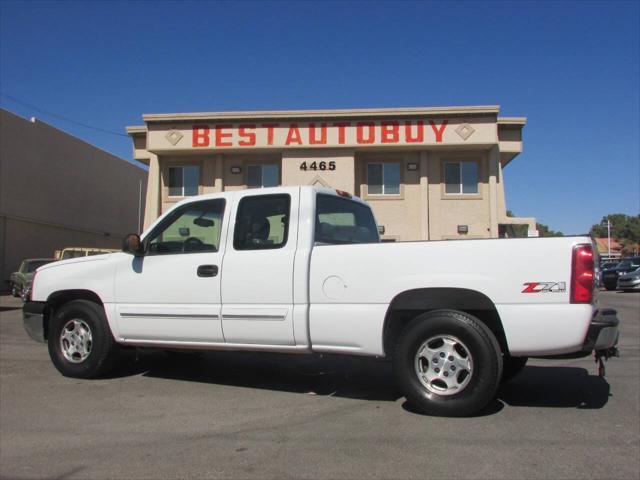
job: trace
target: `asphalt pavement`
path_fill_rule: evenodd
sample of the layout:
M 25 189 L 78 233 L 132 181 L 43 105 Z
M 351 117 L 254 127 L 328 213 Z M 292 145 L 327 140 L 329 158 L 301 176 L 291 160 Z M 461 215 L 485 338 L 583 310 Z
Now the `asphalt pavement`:
M 34 478 L 73 479 L 160 478 L 439 478 L 511 478 L 544 479 L 639 478 L 640 469 L 640 293 L 601 293 L 602 305 L 618 309 L 621 320 L 620 358 L 610 359 L 606 366 L 607 376 L 600 379 L 593 359 L 531 361 L 520 376 L 502 387 L 496 400 L 477 417 L 454 419 L 429 417 L 416 413 L 396 391 L 388 362 L 362 358 L 301 356 L 222 352 L 207 352 L 198 357 L 177 358 L 158 351 L 126 353 L 109 379 L 78 380 L 62 377 L 51 364 L 45 345 L 32 342 L 23 330 L 19 300 L 4 296 L 0 300 L 0 477 L 10 479 Z

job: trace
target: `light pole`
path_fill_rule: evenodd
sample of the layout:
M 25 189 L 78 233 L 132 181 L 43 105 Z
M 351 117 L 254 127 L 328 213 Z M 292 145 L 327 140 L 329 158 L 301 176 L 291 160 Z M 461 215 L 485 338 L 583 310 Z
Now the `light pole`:
M 611 260 L 611 223 L 609 219 L 607 219 L 607 229 L 608 249 L 608 260 Z

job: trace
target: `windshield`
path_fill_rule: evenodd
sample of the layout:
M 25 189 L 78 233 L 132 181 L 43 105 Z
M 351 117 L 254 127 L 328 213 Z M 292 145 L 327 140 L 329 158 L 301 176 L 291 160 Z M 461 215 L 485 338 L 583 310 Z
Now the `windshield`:
M 37 260 L 39 261 L 34 261 L 28 262 L 27 269 L 27 273 L 32 273 L 38 268 L 41 266 L 52 262 L 54 260 Z

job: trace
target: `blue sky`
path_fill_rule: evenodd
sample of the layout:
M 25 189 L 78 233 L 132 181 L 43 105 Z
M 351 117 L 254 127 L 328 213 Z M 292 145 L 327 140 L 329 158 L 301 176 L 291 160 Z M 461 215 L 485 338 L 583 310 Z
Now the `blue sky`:
M 521 216 L 534 216 L 553 229 L 581 234 L 608 212 L 640 213 L 640 37 L 640 2 L 353 2 L 233 2 L 0 2 L 0 7 L 0 91 L 38 107 L 92 126 L 123 133 L 126 125 L 140 124 L 143 113 L 237 110 L 482 105 L 499 104 L 503 116 L 527 116 L 523 153 L 504 170 L 508 208 Z M 35 116 L 124 158 L 131 159 L 131 140 L 66 123 L 1 96 L 0 105 L 25 117 Z

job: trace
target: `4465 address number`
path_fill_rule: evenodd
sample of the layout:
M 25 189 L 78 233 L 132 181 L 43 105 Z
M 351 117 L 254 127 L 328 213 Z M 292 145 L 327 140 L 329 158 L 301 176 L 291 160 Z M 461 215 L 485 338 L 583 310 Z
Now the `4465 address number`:
M 300 166 L 300 170 L 306 171 L 310 170 L 315 171 L 319 170 L 322 171 L 328 170 L 332 171 L 336 169 L 335 161 L 328 161 L 330 162 L 322 161 L 318 162 L 314 161 L 309 164 L 307 162 L 303 162 Z

